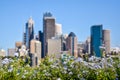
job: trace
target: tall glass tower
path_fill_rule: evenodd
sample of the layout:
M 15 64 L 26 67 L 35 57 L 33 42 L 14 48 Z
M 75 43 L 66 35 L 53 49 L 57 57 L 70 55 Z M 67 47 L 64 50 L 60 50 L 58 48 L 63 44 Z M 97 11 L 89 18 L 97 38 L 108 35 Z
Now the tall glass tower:
M 91 55 L 96 55 L 97 57 L 101 57 L 100 45 L 101 47 L 102 45 L 102 34 L 103 36 L 102 31 L 103 33 L 102 29 L 103 31 L 103 26 L 101 25 L 95 25 L 91 27 Z
M 34 22 L 31 17 L 30 17 L 27 23 L 26 24 L 26 33 L 25 31 L 26 38 L 25 42 L 27 43 L 25 43 L 28 50 L 30 47 L 30 42 L 34 37 L 34 26 L 33 28 Z

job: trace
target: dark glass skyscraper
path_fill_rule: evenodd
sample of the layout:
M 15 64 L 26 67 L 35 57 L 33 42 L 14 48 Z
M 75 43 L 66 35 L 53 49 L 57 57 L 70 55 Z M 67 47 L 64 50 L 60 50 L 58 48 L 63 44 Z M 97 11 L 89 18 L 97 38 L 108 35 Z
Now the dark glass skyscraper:
M 33 24 L 34 26 L 34 22 L 31 17 L 26 24 L 26 29 L 25 36 L 26 34 L 25 38 L 26 37 L 25 43 L 28 50 L 30 47 L 30 42 L 34 37 L 34 29 Z
M 102 34 L 103 36 L 102 31 L 103 33 L 102 29 L 103 31 L 103 26 L 101 25 L 95 25 L 91 27 L 91 55 L 96 55 L 97 57 L 101 57 L 100 45 L 101 47 L 102 45 L 102 36 L 103 38 Z
M 42 48 L 44 48 L 43 41 L 44 40 L 43 37 L 43 32 L 42 31 L 38 31 L 38 38 L 41 43 L 41 49 L 42 47 L 41 52 L 41 57 L 44 58 L 44 52 L 43 54 L 44 49 Z

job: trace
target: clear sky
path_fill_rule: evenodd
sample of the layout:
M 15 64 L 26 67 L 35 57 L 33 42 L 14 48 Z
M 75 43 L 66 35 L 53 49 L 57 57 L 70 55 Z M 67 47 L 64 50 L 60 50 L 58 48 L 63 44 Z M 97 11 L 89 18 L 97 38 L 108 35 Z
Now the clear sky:
M 35 28 L 35 32 L 36 34 L 38 30 L 42 30 L 42 21 L 43 13 L 47 11 L 51 12 L 54 16 L 56 18 L 56 22 L 62 24 L 63 33 L 69 33 L 72 31 L 76 34 L 80 42 L 81 41 L 85 41 L 88 36 L 90 36 L 90 27 L 95 24 L 103 24 L 104 29 L 109 29 L 111 32 L 111 44 L 112 46 L 116 46 L 120 45 L 120 4 L 120 0 L 0 0 L 0 48 L 7 50 L 7 48 L 14 48 L 15 42 L 16 41 L 22 41 L 23 37 L 23 29 L 25 28 L 25 24 L 31 15 L 35 23 L 34 28 Z

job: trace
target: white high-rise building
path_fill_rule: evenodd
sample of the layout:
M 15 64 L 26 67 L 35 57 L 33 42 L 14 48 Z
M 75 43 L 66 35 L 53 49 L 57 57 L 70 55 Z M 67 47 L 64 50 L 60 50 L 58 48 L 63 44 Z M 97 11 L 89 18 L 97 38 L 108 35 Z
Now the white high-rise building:
M 110 30 L 103 30 L 103 42 L 105 49 L 105 50 L 107 54 L 110 53 Z
M 24 43 L 25 43 L 28 50 L 30 47 L 30 42 L 34 37 L 34 22 L 32 18 L 30 17 L 27 23 L 26 24 L 26 31 L 24 37 L 26 39 Z
M 88 54 L 90 54 L 91 50 L 90 52 L 90 46 L 91 38 L 89 36 L 86 41 L 86 48 L 85 49 Z
M 57 23 L 55 25 L 55 36 L 61 36 L 62 34 L 62 25 Z

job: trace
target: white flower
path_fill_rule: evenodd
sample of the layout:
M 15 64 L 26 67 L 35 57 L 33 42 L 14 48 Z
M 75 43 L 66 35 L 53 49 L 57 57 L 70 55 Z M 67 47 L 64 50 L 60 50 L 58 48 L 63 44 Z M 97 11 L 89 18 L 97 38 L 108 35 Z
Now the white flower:
M 76 75 L 79 77 L 77 78 L 80 78 L 80 74 Z
M 65 60 L 63 63 L 64 65 L 68 63 L 66 62 Z
M 43 70 L 44 74 L 46 71 L 47 70 Z
M 70 72 L 69 71 L 69 75 L 72 75 L 74 73 Z
M 23 71 L 26 72 L 26 70 Z
M 68 71 L 71 71 L 69 68 Z
M 65 65 L 64 70 L 67 70 L 67 67 Z
M 23 73 L 26 74 L 28 74 L 28 72 Z
M 13 65 L 9 65 L 12 67 L 13 67 Z
M 57 80 L 61 80 L 59 77 Z
M 53 59 L 49 59 L 49 62 L 53 62 Z
M 118 65 L 118 68 L 120 68 L 120 62 Z
M 8 64 L 10 62 L 9 59 L 5 58 L 2 62 L 3 66 L 5 64 Z
M 9 68 L 8 71 L 8 72 L 12 72 L 13 70 L 13 68 Z
M 47 72 L 47 73 L 44 74 L 47 76 L 51 76 L 51 74 Z
M 27 63 L 26 67 L 30 67 L 29 63 L 28 65 Z
M 22 75 L 22 78 L 25 78 L 25 75 Z
M 107 64 L 108 67 L 113 67 L 113 65 L 111 64 Z
M 83 62 L 83 59 L 79 57 L 74 61 L 77 62 Z
M 18 57 L 20 55 L 18 53 L 14 53 L 14 56 Z
M 85 80 L 85 78 L 80 78 L 80 80 Z
M 66 72 L 68 71 L 63 71 L 64 74 L 68 73 Z
M 21 74 L 19 73 L 15 74 L 17 75 Z
M 70 66 L 72 68 L 74 68 L 74 62 L 72 62 Z
M 50 65 L 51 68 L 55 68 L 57 66 L 54 65 Z

